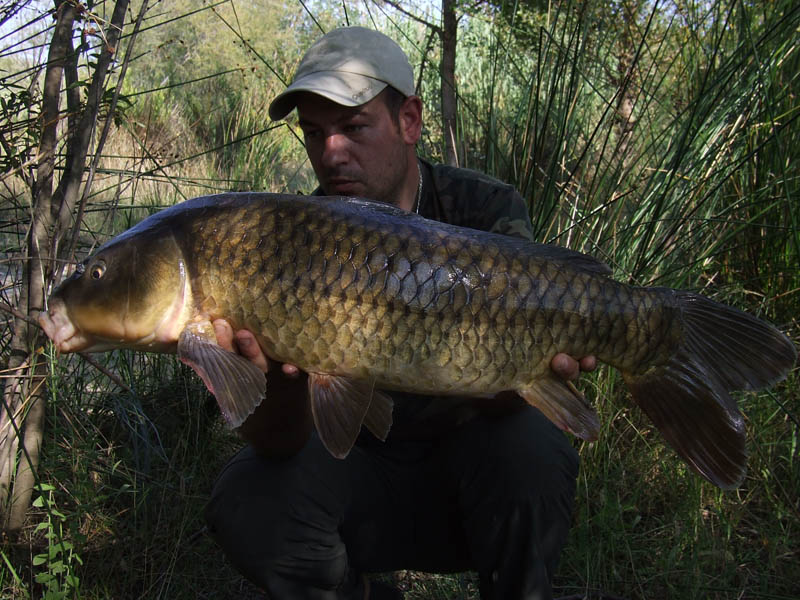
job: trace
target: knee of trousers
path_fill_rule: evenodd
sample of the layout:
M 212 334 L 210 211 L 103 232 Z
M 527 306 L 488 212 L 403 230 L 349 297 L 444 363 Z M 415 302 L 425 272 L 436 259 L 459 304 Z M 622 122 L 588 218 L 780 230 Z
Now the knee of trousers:
M 492 420 L 476 427 L 472 443 L 467 446 L 473 471 L 469 478 L 470 486 L 482 495 L 490 494 L 507 501 L 516 498 L 543 497 L 570 499 L 574 496 L 580 458 L 568 438 L 536 409 L 530 408 L 506 418 Z
M 216 482 L 205 512 L 205 518 L 210 532 L 232 565 L 245 577 L 277 597 L 285 597 L 293 589 L 295 593 L 304 586 L 320 590 L 334 590 L 343 585 L 348 574 L 348 562 L 345 547 L 339 535 L 336 501 L 321 506 L 313 491 L 314 481 L 303 476 L 304 470 L 290 465 L 263 461 L 249 448 L 244 450 L 227 465 Z

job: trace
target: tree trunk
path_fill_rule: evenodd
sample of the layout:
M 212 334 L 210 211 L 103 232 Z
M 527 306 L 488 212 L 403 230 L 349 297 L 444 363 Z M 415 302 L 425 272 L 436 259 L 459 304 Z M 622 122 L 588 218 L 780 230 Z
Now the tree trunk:
M 41 336 L 27 321 L 17 316 L 15 320 L 8 369 L 11 374 L 4 387 L 3 413 L 0 419 L 0 458 L 0 486 L 3 529 L 14 535 L 22 527 L 32 491 L 38 459 L 44 412 L 44 398 L 40 391 L 41 366 L 35 363 L 35 348 Z M 56 24 L 48 55 L 48 65 L 45 73 L 42 104 L 42 128 L 38 153 L 39 160 L 34 188 L 33 216 L 23 269 L 23 282 L 18 306 L 19 312 L 35 319 L 43 305 L 47 267 L 43 261 L 49 248 L 48 233 L 51 228 L 52 191 L 60 113 L 61 84 L 65 62 L 72 51 L 72 30 L 76 15 L 76 6 L 63 1 L 58 7 Z M 18 451 L 22 441 L 22 453 Z
M 443 0 L 442 7 L 443 18 L 442 39 L 441 88 L 441 99 L 445 162 L 450 165 L 458 167 L 459 163 L 457 148 L 457 99 L 455 79 L 455 70 L 457 35 L 457 19 L 455 9 L 456 0 Z
M 78 13 L 78 4 L 67 0 L 56 0 L 56 24 L 50 45 L 42 95 L 41 130 L 36 177 L 33 187 L 32 220 L 23 263 L 23 275 L 17 314 L 14 322 L 10 356 L 0 412 L 0 527 L 12 536 L 22 528 L 35 484 L 45 416 L 44 384 L 47 370 L 41 354 L 36 351 L 44 341 L 40 330 L 33 325 L 45 303 L 45 296 L 51 282 L 61 237 L 70 229 L 81 185 L 92 134 L 96 124 L 107 74 L 120 37 L 129 0 L 117 0 L 111 21 L 104 35 L 105 45 L 100 51 L 88 90 L 86 105 L 80 108 L 78 94 L 68 92 L 67 147 L 64 172 L 54 193 L 53 188 L 58 146 L 58 130 L 62 118 L 60 102 L 64 77 L 71 82 L 77 81 L 77 52 L 73 47 L 73 29 Z

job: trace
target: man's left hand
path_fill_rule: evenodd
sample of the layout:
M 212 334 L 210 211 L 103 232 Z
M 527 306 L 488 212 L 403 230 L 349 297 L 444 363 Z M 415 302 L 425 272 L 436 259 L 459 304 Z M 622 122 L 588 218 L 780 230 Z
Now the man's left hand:
M 576 359 L 564 353 L 560 353 L 555 355 L 551 362 L 551 368 L 554 373 L 562 379 L 566 381 L 572 381 L 577 379 L 581 372 L 590 372 L 596 369 L 597 365 L 596 357 L 592 355 Z

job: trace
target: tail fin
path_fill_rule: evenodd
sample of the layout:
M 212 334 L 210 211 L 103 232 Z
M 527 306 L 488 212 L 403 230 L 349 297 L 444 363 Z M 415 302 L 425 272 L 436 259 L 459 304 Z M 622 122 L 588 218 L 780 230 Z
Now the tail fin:
M 746 460 L 744 420 L 729 392 L 737 390 L 755 390 L 781 381 L 796 363 L 797 353 L 791 341 L 774 327 L 750 315 L 695 294 L 670 290 L 683 324 L 683 343 L 667 363 L 654 367 L 642 375 L 624 374 L 625 380 L 635 400 L 682 458 L 701 475 L 719 487 L 726 489 L 737 487 L 743 479 L 746 471 Z

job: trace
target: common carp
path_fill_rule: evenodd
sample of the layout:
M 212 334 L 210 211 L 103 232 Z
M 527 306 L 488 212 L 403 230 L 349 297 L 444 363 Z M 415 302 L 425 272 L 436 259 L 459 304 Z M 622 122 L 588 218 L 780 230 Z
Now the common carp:
M 309 374 L 309 394 L 315 426 L 332 455 L 345 457 L 363 424 L 383 440 L 391 427 L 391 399 L 380 390 L 398 390 L 430 395 L 489 397 L 512 389 L 559 426 L 586 440 L 597 439 L 599 418 L 575 388 L 554 376 L 548 363 L 558 351 L 577 356 L 593 355 L 620 370 L 633 397 L 683 459 L 701 475 L 722 488 L 736 487 L 744 476 L 746 464 L 744 420 L 729 392 L 765 387 L 782 379 L 797 361 L 794 345 L 776 328 L 752 316 L 693 293 L 665 288 L 632 287 L 611 279 L 609 267 L 589 256 L 563 248 L 439 223 L 385 204 L 351 198 L 325 198 L 256 193 L 231 193 L 193 199 L 156 213 L 101 247 L 55 290 L 39 322 L 60 352 L 101 351 L 119 347 L 175 353 L 201 375 L 231 426 L 238 427 L 265 397 L 265 375 L 246 360 L 217 346 L 211 321 L 226 318 L 235 329 L 251 329 L 269 358 L 296 365 Z

